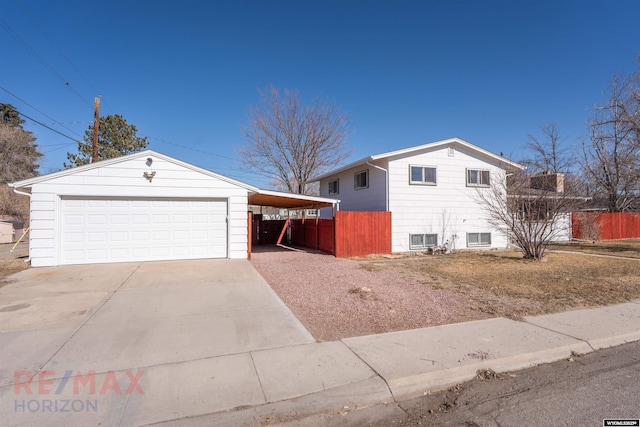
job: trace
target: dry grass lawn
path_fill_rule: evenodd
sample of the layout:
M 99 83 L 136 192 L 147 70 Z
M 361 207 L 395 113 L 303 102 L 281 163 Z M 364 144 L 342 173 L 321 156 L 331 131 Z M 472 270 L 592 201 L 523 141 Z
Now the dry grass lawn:
M 492 316 L 504 316 L 517 320 L 526 315 L 537 315 L 579 308 L 613 304 L 640 299 L 640 259 L 618 259 L 566 253 L 550 253 L 543 262 L 524 260 L 519 252 L 511 251 L 492 251 L 482 252 L 458 252 L 450 255 L 393 257 L 361 260 L 361 267 L 371 271 L 391 270 L 408 278 L 432 287 L 454 291 L 467 297 L 476 308 Z M 553 247 L 559 249 L 628 257 L 640 258 L 640 240 L 608 242 L 595 244 L 572 244 L 568 247 Z
M 624 240 L 605 241 L 595 242 L 586 241 L 580 242 L 570 242 L 552 245 L 550 249 L 554 250 L 573 251 L 596 254 L 618 256 L 634 258 L 640 258 L 640 239 L 626 239 Z
M 23 259 L 18 258 L 16 259 L 0 259 L 0 287 L 4 286 L 7 282 L 7 276 L 11 275 L 18 272 L 29 268 L 29 264 L 25 263 Z

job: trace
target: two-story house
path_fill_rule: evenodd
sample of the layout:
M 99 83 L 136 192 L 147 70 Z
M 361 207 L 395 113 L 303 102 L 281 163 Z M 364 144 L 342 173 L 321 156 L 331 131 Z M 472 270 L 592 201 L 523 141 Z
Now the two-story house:
M 505 188 L 507 172 L 525 168 L 506 158 L 483 149 L 459 138 L 453 138 L 427 144 L 370 156 L 314 178 L 320 185 L 320 196 L 340 199 L 340 210 L 351 211 L 392 211 L 392 248 L 393 252 L 420 251 L 430 247 L 447 243 L 453 248 L 504 248 L 507 244 L 507 236 L 487 223 L 482 203 L 478 199 L 478 192 L 490 190 L 493 185 Z M 332 216 L 328 210 L 321 210 L 321 216 Z

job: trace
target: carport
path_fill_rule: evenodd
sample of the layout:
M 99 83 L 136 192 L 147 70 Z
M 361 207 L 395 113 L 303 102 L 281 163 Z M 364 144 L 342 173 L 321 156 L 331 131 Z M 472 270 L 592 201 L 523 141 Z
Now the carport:
M 260 232 L 262 238 L 266 232 L 269 237 L 265 244 L 280 244 L 288 228 L 290 240 L 293 245 L 322 251 L 338 257 L 347 257 L 364 256 L 375 253 L 382 254 L 391 253 L 391 212 L 362 212 L 338 211 L 340 200 L 260 190 L 249 193 L 249 205 L 268 206 L 295 210 L 333 207 L 333 218 L 306 218 L 269 221 L 256 221 L 250 212 L 248 220 L 249 237 L 248 242 L 248 257 L 251 257 L 252 243 L 256 243 L 255 233 Z
M 314 226 L 319 230 L 319 223 L 329 224 L 334 219 L 305 218 L 304 211 L 309 209 L 332 208 L 334 218 L 339 208 L 339 200 L 319 197 L 262 190 L 249 192 L 248 199 L 248 205 L 271 207 L 296 211 L 303 210 L 303 218 L 292 221 L 289 214 L 286 220 L 268 221 L 262 221 L 262 215 L 253 215 L 252 211 L 248 213 L 248 257 L 251 258 L 252 245 L 255 243 L 280 244 L 287 229 L 291 227 L 293 234 L 301 228 L 304 234 L 304 227 Z M 316 244 L 308 245 L 303 235 L 301 239 L 293 239 L 295 244 L 322 250 L 316 242 L 320 239 L 315 238 Z M 331 247 L 333 247 L 333 230 L 324 240 L 331 240 Z M 307 233 L 317 235 L 318 231 L 314 230 Z M 266 239 L 263 243 L 259 238 Z M 331 253 L 334 251 L 326 251 Z

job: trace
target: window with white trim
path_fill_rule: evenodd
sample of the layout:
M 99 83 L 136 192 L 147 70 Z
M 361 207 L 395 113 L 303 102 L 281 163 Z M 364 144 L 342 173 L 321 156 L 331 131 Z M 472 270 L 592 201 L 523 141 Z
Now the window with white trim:
M 491 233 L 467 233 L 467 246 L 470 247 L 491 246 Z
M 478 187 L 490 187 L 490 170 L 468 169 L 466 171 L 466 180 L 467 186 Z
M 410 234 L 410 249 L 424 249 L 422 248 L 437 246 L 438 243 L 437 234 Z
M 328 194 L 330 195 L 339 194 L 339 181 L 337 178 L 336 180 L 330 181 L 328 184 Z
M 437 179 L 436 167 L 426 166 L 410 165 L 410 184 L 432 185 L 436 185 Z
M 368 174 L 368 170 L 362 170 L 364 171 L 357 172 L 354 176 L 354 187 L 356 190 L 361 189 L 368 188 L 369 184 Z

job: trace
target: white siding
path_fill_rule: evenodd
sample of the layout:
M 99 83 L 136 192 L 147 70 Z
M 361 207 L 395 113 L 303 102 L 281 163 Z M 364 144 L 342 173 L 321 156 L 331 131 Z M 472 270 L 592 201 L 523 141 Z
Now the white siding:
M 328 179 L 324 179 L 320 181 L 320 197 L 324 197 L 333 198 L 341 200 L 339 209 L 343 211 L 386 211 L 386 176 L 385 172 L 370 165 L 363 164 L 363 165 L 345 171 Z M 354 178 L 355 174 L 364 170 L 368 170 L 369 178 L 369 184 L 368 188 L 355 190 Z M 339 179 L 339 193 L 329 195 L 328 190 L 328 182 Z M 323 217 L 332 217 L 332 208 L 320 209 L 320 215 Z M 386 168 L 386 164 L 382 164 L 378 163 L 377 165 Z
M 105 166 L 69 174 L 34 184 L 32 188 L 31 214 L 30 254 L 34 266 L 58 265 L 60 261 L 59 247 L 60 239 L 60 196 L 69 196 L 152 198 L 156 197 L 169 198 L 191 198 L 224 199 L 228 201 L 229 225 L 228 258 L 247 258 L 247 189 L 152 155 L 146 156 L 142 158 L 135 158 Z M 151 183 L 143 176 L 143 172 L 151 170 L 157 172 Z M 153 165 L 149 168 L 145 162 L 147 157 L 153 158 Z
M 564 242 L 572 240 L 572 228 L 571 213 L 565 213 L 558 215 L 553 225 L 553 230 L 551 240 L 555 242 Z
M 507 247 L 506 235 L 490 226 L 485 219 L 483 207 L 476 201 L 477 192 L 484 190 L 474 187 L 466 187 L 466 169 L 490 170 L 492 185 L 505 180 L 505 172 L 499 160 L 463 145 L 452 143 L 383 159 L 371 162 L 388 170 L 389 188 L 389 209 L 392 213 L 392 251 L 397 252 L 410 251 L 409 234 L 438 234 L 438 245 L 449 239 L 456 249 L 467 248 L 467 233 L 491 233 L 491 247 Z M 320 196 L 340 199 L 340 211 L 386 211 L 386 181 L 385 172 L 371 166 L 361 165 L 320 180 Z M 437 171 L 437 185 L 420 185 L 410 184 L 410 165 L 435 167 Z M 353 190 L 353 177 L 355 173 L 366 168 L 370 172 L 370 187 L 366 190 Z M 328 195 L 328 182 L 339 178 L 339 194 Z M 330 216 L 331 210 L 321 210 L 321 216 Z
M 467 248 L 466 233 L 492 232 L 491 247 L 505 247 L 507 243 L 506 236 L 491 227 L 486 221 L 483 208 L 476 200 L 477 192 L 484 190 L 466 186 L 466 172 L 467 168 L 489 170 L 491 175 L 492 185 L 505 178 L 504 170 L 497 165 L 489 163 L 478 156 L 476 152 L 454 145 L 453 157 L 449 155 L 449 146 L 441 146 L 432 151 L 423 152 L 410 156 L 389 160 L 390 209 L 392 213 L 392 251 L 397 252 L 410 251 L 409 238 L 410 234 L 438 234 L 438 245 L 449 239 L 457 249 Z M 437 167 L 437 185 L 409 185 L 409 165 Z

